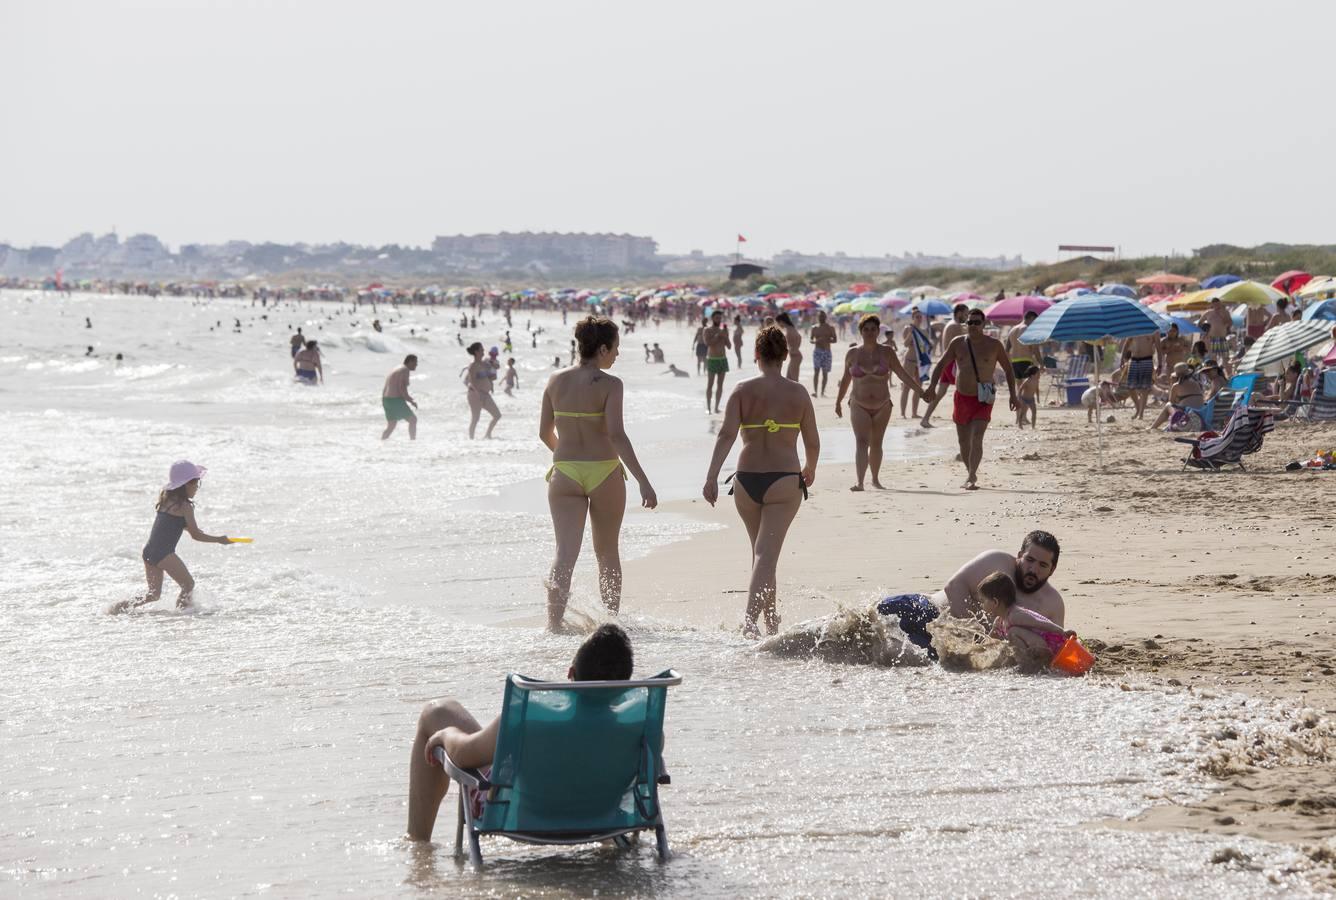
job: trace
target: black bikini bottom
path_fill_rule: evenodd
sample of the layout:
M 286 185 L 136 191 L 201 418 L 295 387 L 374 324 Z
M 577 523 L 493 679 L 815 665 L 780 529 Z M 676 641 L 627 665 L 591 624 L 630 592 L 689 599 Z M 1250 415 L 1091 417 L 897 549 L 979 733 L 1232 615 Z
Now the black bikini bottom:
M 781 478 L 792 476 L 799 478 L 800 486 L 804 500 L 808 499 L 807 485 L 800 472 L 751 472 L 737 471 L 726 480 L 726 484 L 735 478 L 755 503 L 762 504 L 768 488 Z M 731 487 L 728 495 L 733 495 L 734 491 Z

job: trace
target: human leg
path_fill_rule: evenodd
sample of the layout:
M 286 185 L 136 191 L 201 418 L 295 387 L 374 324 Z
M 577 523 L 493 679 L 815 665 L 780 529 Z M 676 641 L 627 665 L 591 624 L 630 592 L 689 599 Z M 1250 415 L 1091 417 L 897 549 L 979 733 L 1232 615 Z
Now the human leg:
M 183 561 L 174 552 L 158 562 L 158 567 L 175 581 L 180 587 L 176 605 L 179 609 L 189 606 L 195 583 Z
M 907 418 L 909 411 L 908 400 L 910 392 L 910 387 L 907 381 L 901 384 L 901 400 L 900 404 L 901 410 L 901 418 Z
M 622 573 L 619 551 L 619 534 L 624 515 L 626 502 L 626 482 L 619 472 L 613 472 L 589 496 L 589 513 L 592 536 L 592 542 L 598 565 L 600 594 L 603 604 L 611 612 L 615 614 L 619 611 L 622 585 Z
M 408 419 L 408 428 L 410 440 L 416 440 L 416 433 L 417 419 L 415 416 Z
M 447 727 L 454 727 L 468 733 L 479 731 L 481 727 L 474 717 L 454 699 L 433 700 L 425 705 L 419 717 L 410 760 L 407 835 L 411 840 L 430 841 L 440 804 L 448 791 L 449 779 L 443 769 L 428 763 L 425 753 L 426 744 L 435 733 Z
M 382 434 L 382 440 L 387 439 L 392 434 L 396 427 L 398 420 L 392 419 L 387 422 L 387 425 Z
M 872 414 L 857 404 L 851 403 L 849 409 L 849 420 L 854 434 L 856 447 L 855 454 L 856 483 L 850 490 L 857 491 L 864 491 L 864 482 L 868 465 L 869 449 L 869 441 L 872 419 Z
M 719 373 L 716 380 L 714 402 L 714 413 L 720 412 L 723 387 L 725 376 L 723 373 Z
M 753 565 L 748 597 L 746 620 L 750 628 L 755 630 L 758 616 L 764 615 L 768 634 L 776 634 L 779 629 L 779 617 L 777 611 L 777 564 L 787 532 L 801 504 L 801 490 L 799 478 L 782 478 L 771 486 L 760 509 L 760 522 L 753 552 Z
M 705 397 L 707 413 L 711 410 L 711 397 L 716 375 L 712 372 L 707 372 L 706 379 Z
M 883 458 L 883 441 L 892 413 L 891 405 L 889 402 L 872 416 L 868 436 L 868 464 L 870 469 L 872 484 L 879 489 L 884 489 L 879 479 L 879 474 Z
M 573 570 L 580 552 L 589 500 L 578 483 L 559 472 L 553 472 L 549 481 L 548 496 L 556 544 L 555 556 L 545 585 L 547 592 L 548 631 L 560 631 L 568 600 Z
M 977 471 L 982 458 L 984 434 L 989 424 L 988 420 L 976 419 L 969 424 L 970 439 L 970 462 L 968 468 L 969 476 L 968 480 L 970 485 L 977 489 Z
M 482 397 L 482 406 L 492 417 L 484 436 L 486 438 L 491 438 L 494 427 L 501 417 L 501 414 L 492 397 L 489 393 Z
M 469 390 L 467 396 L 470 412 L 470 422 L 468 430 L 469 439 L 474 439 L 477 425 L 480 419 L 482 407 L 478 392 L 474 390 Z
M 955 425 L 957 433 L 959 450 L 959 458 L 966 468 L 967 477 L 966 486 L 970 483 L 968 479 L 970 472 L 971 440 L 969 423 L 961 423 L 957 422 Z

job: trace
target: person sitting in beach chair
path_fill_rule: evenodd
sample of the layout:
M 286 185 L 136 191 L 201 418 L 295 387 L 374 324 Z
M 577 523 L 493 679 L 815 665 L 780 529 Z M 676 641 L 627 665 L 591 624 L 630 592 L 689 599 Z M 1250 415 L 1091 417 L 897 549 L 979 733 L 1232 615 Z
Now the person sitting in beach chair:
M 669 851 L 658 798 L 658 784 L 668 782 L 662 766 L 663 718 L 667 687 L 681 682 L 671 670 L 651 679 L 631 681 L 633 654 L 629 639 L 620 627 L 606 623 L 578 648 L 568 674 L 569 682 L 541 682 L 512 674 L 507 678 L 501 715 L 484 727 L 455 699 L 429 702 L 419 717 L 410 764 L 408 838 L 430 841 L 440 804 L 453 778 L 461 787 L 456 853 L 467 828 L 472 862 L 481 866 L 479 834 L 492 833 L 531 843 L 574 844 L 621 838 L 647 828 L 655 831 L 661 858 Z
M 1240 405 L 1235 410 L 1221 434 L 1205 431 L 1197 438 L 1175 438 L 1176 442 L 1192 445 L 1192 452 L 1184 461 L 1184 469 L 1191 467 L 1218 472 L 1226 465 L 1237 465 L 1241 470 L 1247 471 L 1242 462 L 1242 456 L 1257 452 L 1262 446 L 1265 434 L 1274 429 L 1274 415 L 1263 410 Z

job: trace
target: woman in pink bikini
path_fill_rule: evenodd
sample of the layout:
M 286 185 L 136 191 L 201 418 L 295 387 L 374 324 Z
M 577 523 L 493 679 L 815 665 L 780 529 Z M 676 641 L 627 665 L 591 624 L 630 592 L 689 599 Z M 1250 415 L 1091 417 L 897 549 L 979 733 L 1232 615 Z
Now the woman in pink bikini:
M 883 489 L 879 476 L 883 456 L 882 443 L 892 412 L 889 376 L 893 371 L 919 398 L 923 395 L 917 376 L 911 377 L 891 347 L 878 343 L 882 323 L 877 315 L 869 314 L 860 319 L 858 328 L 862 343 L 850 349 L 846 356 L 835 407 L 836 417 L 843 417 L 842 403 L 851 386 L 850 403 L 850 422 L 856 441 L 855 465 L 857 482 L 850 490 L 863 492 L 865 477 L 870 465 L 873 487 Z

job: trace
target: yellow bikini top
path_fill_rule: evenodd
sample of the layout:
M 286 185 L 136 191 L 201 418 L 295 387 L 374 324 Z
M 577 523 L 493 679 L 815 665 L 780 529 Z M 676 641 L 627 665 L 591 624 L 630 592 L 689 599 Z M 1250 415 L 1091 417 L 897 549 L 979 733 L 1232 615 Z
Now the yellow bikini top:
M 776 433 L 782 428 L 791 428 L 796 429 L 800 428 L 800 423 L 778 423 L 773 419 L 767 419 L 763 422 L 758 424 L 741 424 L 739 428 L 744 429 L 764 428 L 770 433 Z
M 556 417 L 587 418 L 602 417 L 606 414 L 602 411 L 596 412 L 564 412 L 554 410 L 552 414 Z

